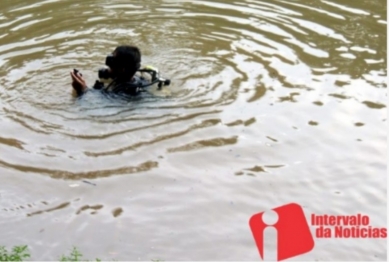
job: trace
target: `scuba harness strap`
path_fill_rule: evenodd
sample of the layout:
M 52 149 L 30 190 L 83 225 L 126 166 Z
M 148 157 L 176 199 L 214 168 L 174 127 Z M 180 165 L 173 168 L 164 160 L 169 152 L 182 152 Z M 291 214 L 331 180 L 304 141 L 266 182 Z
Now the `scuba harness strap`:
M 98 80 L 97 79 L 93 88 L 98 89 L 103 89 L 106 91 L 110 90 L 115 93 L 124 93 L 134 95 L 143 92 L 147 91 L 145 88 L 153 85 L 158 83 L 158 89 L 161 90 L 162 86 L 166 86 L 170 85 L 170 80 L 159 77 L 159 70 L 151 66 L 147 66 L 142 69 L 138 69 L 137 72 L 144 73 L 148 73 L 151 77 L 151 81 L 147 80 L 142 76 L 134 76 L 135 79 L 129 82 L 119 82 L 117 78 L 115 78 L 105 87 L 103 83 Z

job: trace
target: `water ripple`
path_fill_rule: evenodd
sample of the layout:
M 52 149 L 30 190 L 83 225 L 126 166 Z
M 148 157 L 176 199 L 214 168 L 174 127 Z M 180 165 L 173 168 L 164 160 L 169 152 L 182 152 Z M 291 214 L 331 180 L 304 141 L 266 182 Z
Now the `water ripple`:
M 87 202 L 72 213 L 105 212 L 100 206 L 109 206 L 108 216 L 137 223 L 133 228 L 151 239 L 147 232 L 156 232 L 138 221 L 148 221 L 153 217 L 164 220 L 166 227 L 177 226 L 177 232 L 194 233 L 189 225 L 181 228 L 181 222 L 196 219 L 197 227 L 210 232 L 215 229 L 203 226 L 213 224 L 218 209 L 223 211 L 222 225 L 235 225 L 222 232 L 232 235 L 248 229 L 229 219 L 290 200 L 284 195 L 295 195 L 302 203 L 311 200 L 322 204 L 323 196 L 334 201 L 334 210 L 365 206 L 379 217 L 377 207 L 366 206 L 374 188 L 377 195 L 371 198 L 381 203 L 384 195 L 384 146 L 387 100 L 386 4 L 381 1 L 299 1 L 271 0 L 210 1 L 162 0 L 153 1 L 95 0 L 29 0 L 2 1 L 0 12 L 0 119 L 1 123 L 0 148 L 0 170 L 5 177 L 18 177 L 31 181 L 50 178 L 59 183 L 63 180 L 97 180 L 106 177 L 126 194 L 112 201 L 111 205 Z M 172 85 L 162 90 L 153 87 L 139 98 L 127 99 L 108 97 L 96 90 L 89 92 L 81 99 L 72 98 L 69 73 L 74 68 L 80 69 L 90 86 L 94 83 L 107 54 L 120 44 L 136 44 L 142 50 L 142 64 L 157 66 L 164 76 L 172 79 Z M 142 177 L 130 174 L 146 174 L 154 179 L 140 190 L 151 191 L 148 185 L 161 180 L 166 198 L 140 194 L 129 210 L 122 207 L 129 202 L 127 185 Z M 46 208 L 29 211 L 31 221 L 58 209 L 58 214 L 71 209 L 70 199 L 63 199 Z M 186 200 L 178 208 L 167 212 L 145 211 L 146 204 L 158 202 L 167 207 L 177 199 Z M 159 251 L 170 250 L 171 260 L 185 258 L 181 251 L 189 248 L 173 240 L 168 247 Z M 173 183 L 171 179 L 183 179 L 191 186 L 200 185 L 195 197 Z M 247 254 L 247 260 L 257 259 L 257 253 L 248 253 L 249 241 L 240 235 L 239 254 Z M 206 245 L 213 260 L 226 260 L 212 245 Z M 192 254 L 187 260 L 207 260 L 206 254 Z M 224 236 L 217 242 L 229 246 Z M 358 191 L 361 199 L 352 198 Z M 165 236 L 165 230 L 157 233 Z M 230 259 L 242 260 L 239 256 Z

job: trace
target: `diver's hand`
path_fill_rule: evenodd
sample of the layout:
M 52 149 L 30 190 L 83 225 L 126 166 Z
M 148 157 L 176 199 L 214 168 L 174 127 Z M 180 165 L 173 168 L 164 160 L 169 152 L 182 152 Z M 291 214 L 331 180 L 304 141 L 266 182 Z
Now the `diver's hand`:
M 78 73 L 74 73 L 74 71 L 73 71 L 69 74 L 71 74 L 72 82 L 72 86 L 79 96 L 80 95 L 87 91 L 87 86 L 85 81 L 82 76 Z

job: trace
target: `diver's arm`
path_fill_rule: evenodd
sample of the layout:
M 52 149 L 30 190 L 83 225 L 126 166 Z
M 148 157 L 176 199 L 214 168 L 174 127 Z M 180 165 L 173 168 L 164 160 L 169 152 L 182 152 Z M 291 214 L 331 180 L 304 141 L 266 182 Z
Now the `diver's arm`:
M 73 92 L 76 96 L 80 96 L 84 94 L 88 89 L 88 88 L 85 81 L 82 76 L 77 73 L 76 74 L 73 70 L 70 74 L 71 74 L 72 82 Z
M 85 90 L 80 90 L 73 88 L 72 93 L 73 96 L 76 97 L 80 97 L 85 93 L 86 93 L 88 88 Z

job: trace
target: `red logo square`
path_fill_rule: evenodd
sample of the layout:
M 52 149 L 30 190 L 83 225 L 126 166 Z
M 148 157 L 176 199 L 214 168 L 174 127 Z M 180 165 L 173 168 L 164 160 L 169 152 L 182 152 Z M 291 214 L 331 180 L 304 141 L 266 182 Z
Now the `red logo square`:
M 278 221 L 273 226 L 277 231 L 277 261 L 285 260 L 308 252 L 312 250 L 314 246 L 314 241 L 302 208 L 300 205 L 293 203 L 289 204 L 272 209 L 272 210 L 276 212 L 278 216 Z M 252 232 L 261 257 L 264 260 L 264 244 L 263 233 L 266 228 L 270 226 L 263 222 L 263 216 L 264 212 L 262 212 L 252 216 L 249 223 Z

